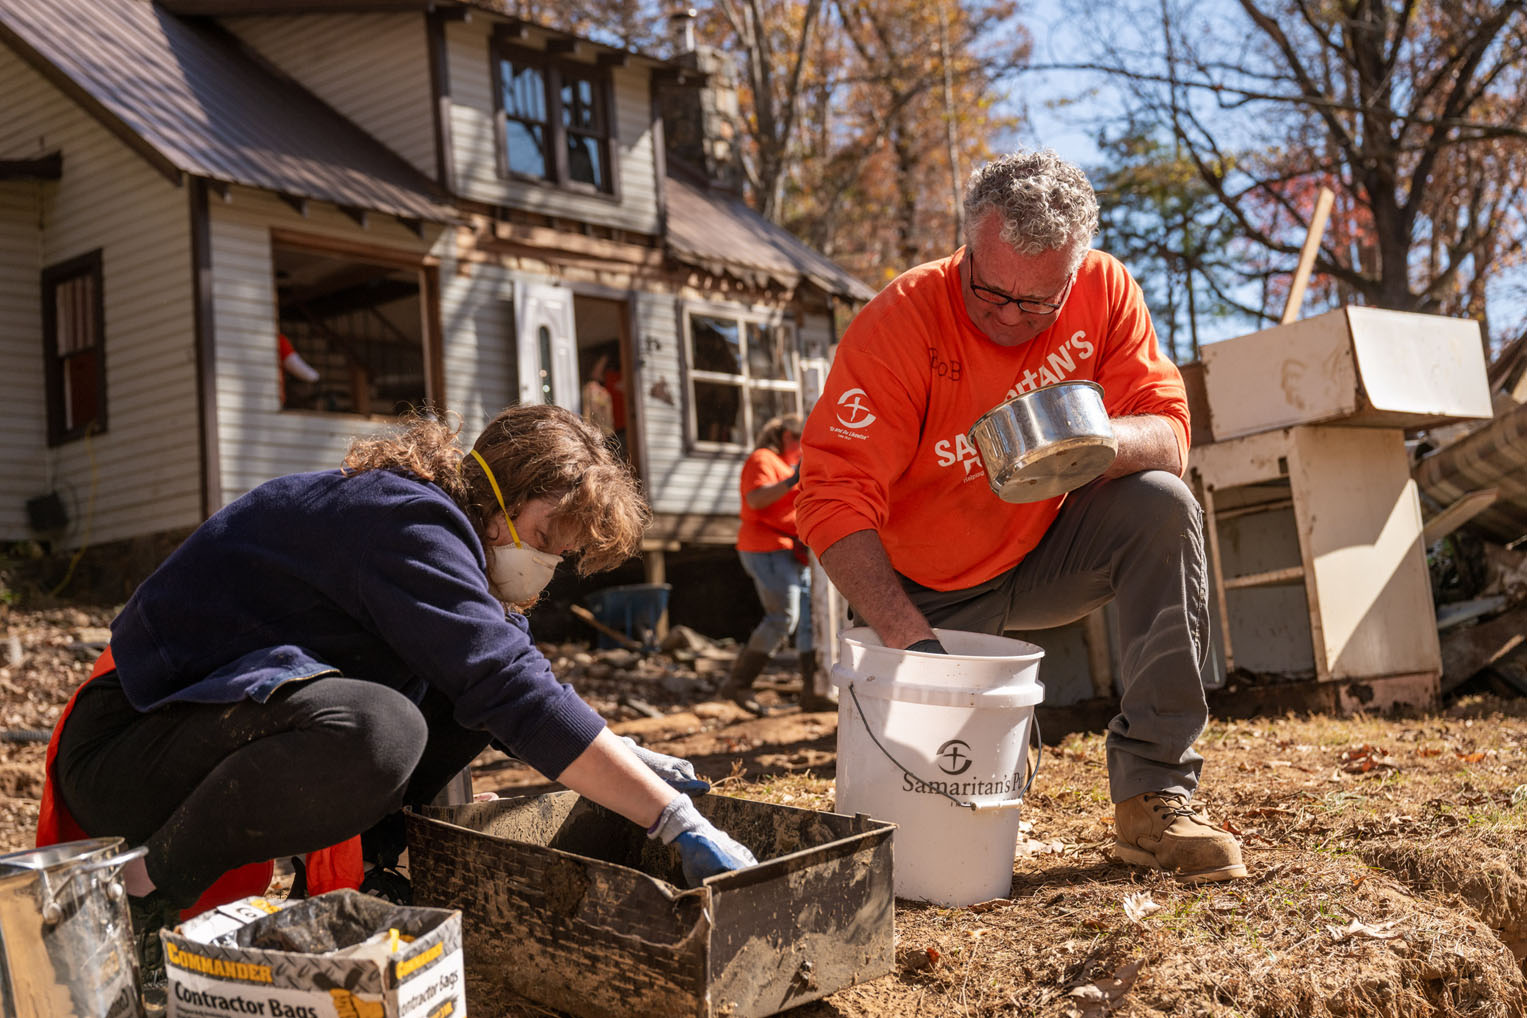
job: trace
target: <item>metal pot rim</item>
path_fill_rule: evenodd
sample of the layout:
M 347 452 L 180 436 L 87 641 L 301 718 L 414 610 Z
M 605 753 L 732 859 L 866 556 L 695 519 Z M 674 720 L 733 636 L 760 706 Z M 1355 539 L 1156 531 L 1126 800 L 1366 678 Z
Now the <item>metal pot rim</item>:
M 1064 387 L 1080 386 L 1094 390 L 1101 401 L 1105 391 L 1100 384 L 1091 380 L 1077 379 L 1075 380 L 1066 380 L 1038 387 L 1008 399 L 982 414 L 967 430 L 967 435 L 987 419 L 1020 401 L 1027 401 L 1038 394 Z

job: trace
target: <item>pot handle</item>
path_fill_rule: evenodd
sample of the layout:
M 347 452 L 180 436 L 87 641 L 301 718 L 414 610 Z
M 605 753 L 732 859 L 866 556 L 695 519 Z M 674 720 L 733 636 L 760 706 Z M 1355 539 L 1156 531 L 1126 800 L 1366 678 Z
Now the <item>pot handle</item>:
M 77 876 L 119 867 L 145 855 L 147 851 L 147 846 L 139 846 L 111 857 L 73 866 L 57 887 L 50 887 L 44 872 L 42 881 L 45 900 L 42 910 L 44 921 L 49 924 L 57 923 L 62 918 L 62 910 L 57 900 Z

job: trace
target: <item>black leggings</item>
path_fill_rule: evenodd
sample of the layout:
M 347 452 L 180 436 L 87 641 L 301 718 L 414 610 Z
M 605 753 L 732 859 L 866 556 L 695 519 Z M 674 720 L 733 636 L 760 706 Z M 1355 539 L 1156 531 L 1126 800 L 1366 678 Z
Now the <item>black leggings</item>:
M 113 671 L 94 680 L 80 694 L 61 734 L 54 772 L 60 801 L 89 836 L 119 836 L 149 848 L 145 860 L 150 878 L 172 903 L 187 908 L 224 872 L 246 864 L 307 853 L 377 828 L 396 842 L 399 824 L 383 822 L 402 807 L 427 803 L 490 742 L 490 734 L 464 729 L 452 719 L 450 702 L 432 689 L 421 706 L 382 684 L 340 677 L 289 682 L 263 703 L 246 700 L 230 704 L 173 703 L 145 713 L 130 706 Z

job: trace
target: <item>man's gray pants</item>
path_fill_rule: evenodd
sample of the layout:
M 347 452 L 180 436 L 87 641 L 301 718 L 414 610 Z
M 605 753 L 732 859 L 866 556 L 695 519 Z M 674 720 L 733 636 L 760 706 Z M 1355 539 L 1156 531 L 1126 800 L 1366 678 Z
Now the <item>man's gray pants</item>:
M 1191 797 L 1198 784 L 1203 758 L 1192 749 L 1208 718 L 1201 676 L 1209 647 L 1207 595 L 1202 510 L 1184 482 L 1170 473 L 1155 470 L 1092 483 L 1072 493 L 1039 544 L 1012 570 L 977 586 L 955 591 L 936 591 L 901 578 L 911 600 L 935 627 L 986 633 L 1052 628 L 1072 622 L 1115 599 L 1120 633 L 1119 712 L 1108 725 L 1106 751 L 1112 800 L 1116 803 L 1145 792 L 1174 791 Z

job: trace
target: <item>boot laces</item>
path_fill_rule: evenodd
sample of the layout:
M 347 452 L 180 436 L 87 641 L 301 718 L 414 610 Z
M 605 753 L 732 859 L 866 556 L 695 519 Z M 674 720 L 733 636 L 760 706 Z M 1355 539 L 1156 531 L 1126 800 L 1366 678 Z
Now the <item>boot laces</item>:
M 1198 814 L 1189 807 L 1187 798 L 1179 793 L 1146 793 L 1143 798 L 1153 811 L 1170 815 L 1198 819 Z

